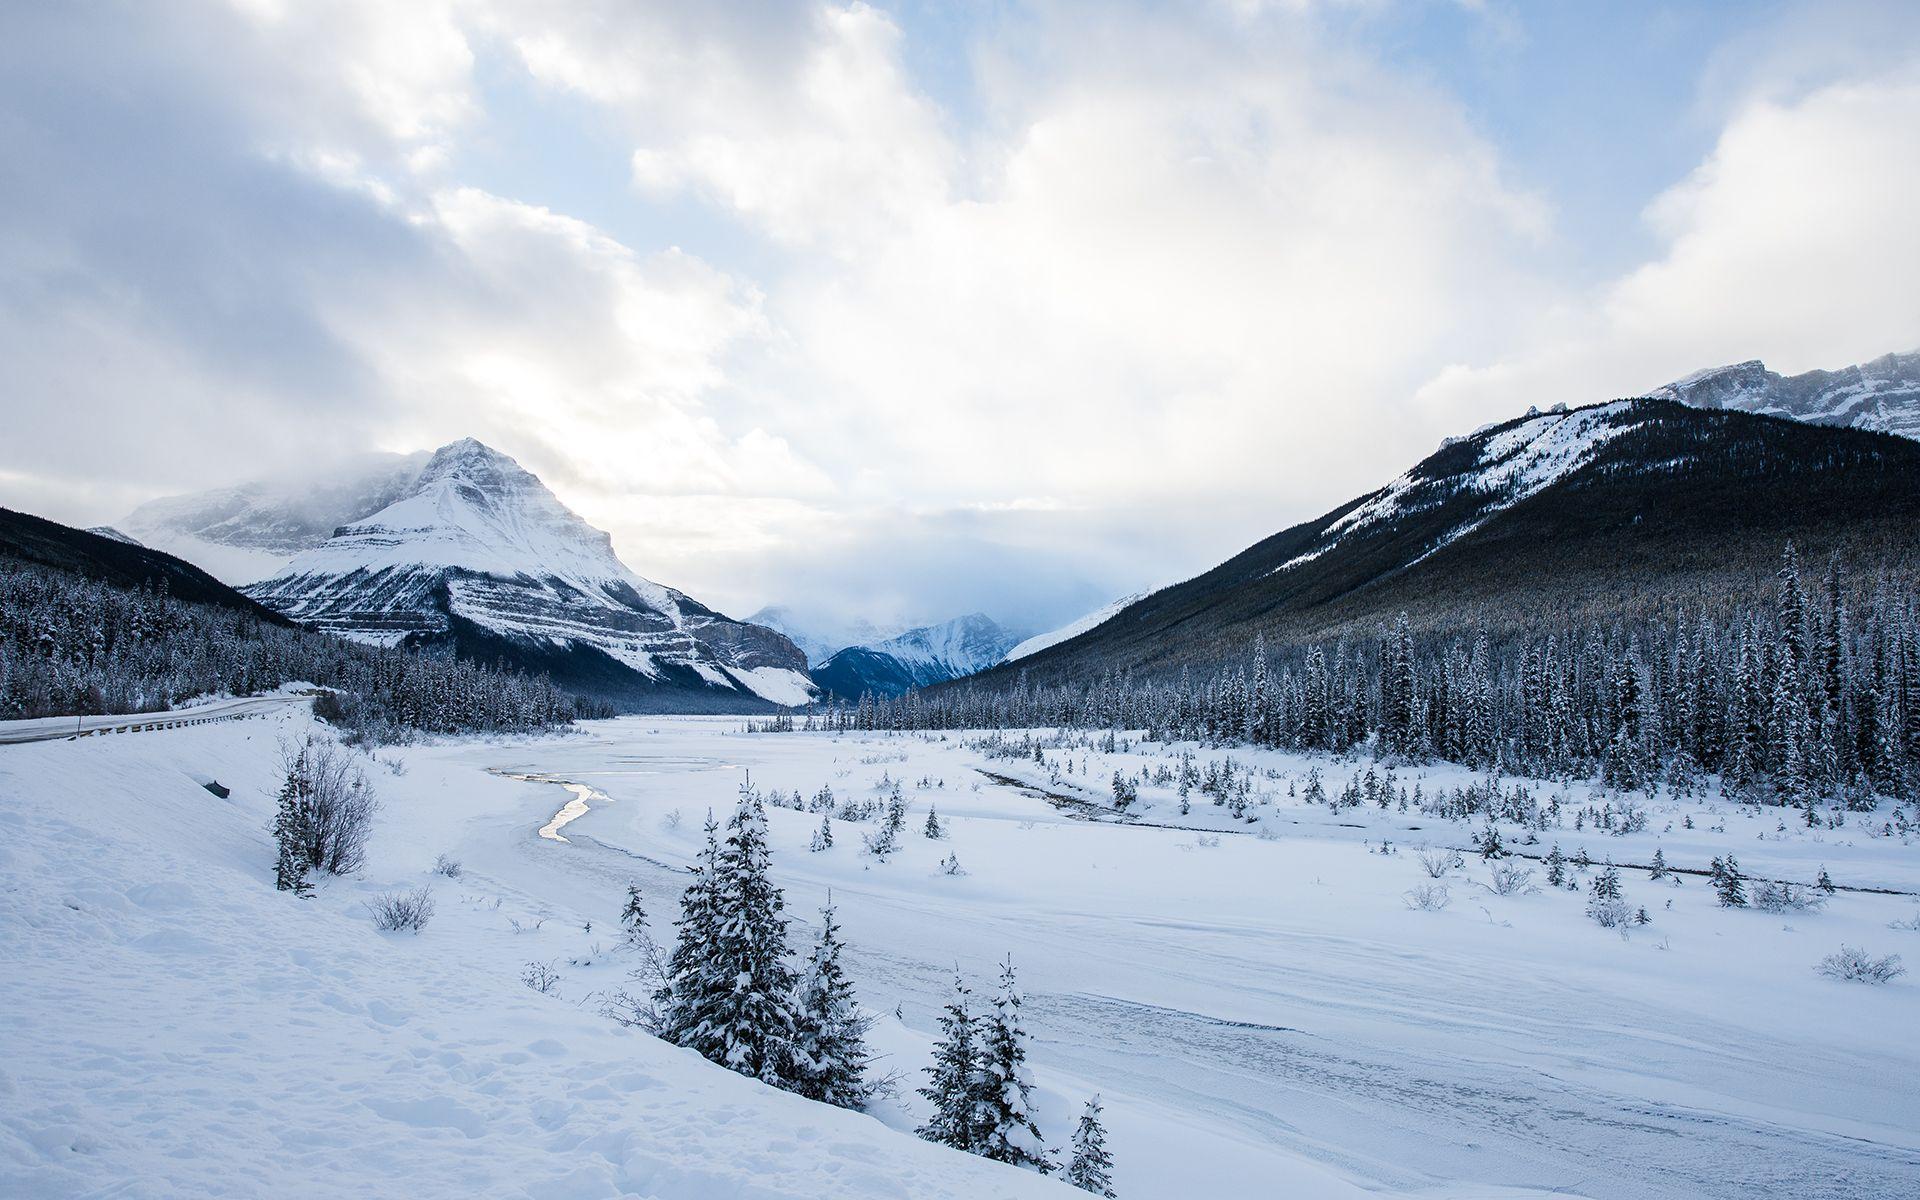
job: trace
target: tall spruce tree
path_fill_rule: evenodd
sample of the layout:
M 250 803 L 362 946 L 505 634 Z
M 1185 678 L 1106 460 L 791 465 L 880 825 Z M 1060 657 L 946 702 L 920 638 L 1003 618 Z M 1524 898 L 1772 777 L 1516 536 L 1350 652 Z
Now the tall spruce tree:
M 916 1132 L 924 1139 L 969 1152 L 977 1152 L 982 1141 L 976 1121 L 979 1047 L 977 1022 L 969 1007 L 970 991 L 956 971 L 953 992 L 939 1017 L 940 1035 L 934 1046 L 934 1063 L 926 1070 L 930 1081 L 917 1092 L 932 1103 L 934 1112 Z
M 1095 1095 L 1087 1101 L 1071 1140 L 1071 1158 L 1065 1173 L 1065 1181 L 1076 1188 L 1110 1200 L 1115 1197 L 1110 1178 L 1112 1159 L 1105 1145 L 1105 1131 L 1100 1119 L 1102 1111 L 1099 1095 Z
M 810 1098 L 850 1109 L 862 1109 L 873 1092 L 864 1075 L 872 1057 L 863 1039 L 872 1022 L 859 1008 L 840 961 L 842 948 L 834 909 L 830 903 L 821 912 L 821 930 L 801 979 L 796 1005 L 796 1030 L 794 1039 L 795 1091 Z
M 676 941 L 666 963 L 664 979 L 654 998 L 661 1017 L 659 1036 L 717 1062 L 722 1049 L 711 1020 L 720 994 L 731 982 L 718 976 L 715 952 L 717 917 L 715 895 L 719 853 L 718 826 L 710 810 L 705 825 L 705 844 L 695 864 L 688 869 L 691 877 L 681 896 L 681 912 L 676 924 Z
M 788 961 L 783 895 L 771 880 L 764 808 L 757 794 L 742 795 L 719 848 L 714 876 L 712 936 L 709 977 L 718 984 L 698 1039 L 718 1052 L 708 1056 L 738 1072 L 780 1087 L 793 1080 L 792 1051 L 797 1022 L 794 1007 L 795 978 Z
M 312 894 L 313 888 L 308 876 L 311 865 L 310 847 L 312 820 L 311 790 L 307 767 L 307 750 L 303 746 L 297 753 L 289 768 L 278 797 L 273 833 L 276 844 L 275 880 L 277 889 L 304 897 Z
M 1032 1111 L 1031 1080 L 1026 1065 L 1028 1035 L 1020 1020 L 1021 997 L 1010 957 L 1003 966 L 992 1011 L 983 1016 L 979 1037 L 978 1082 L 974 1122 L 980 1138 L 977 1153 L 994 1160 L 1046 1172 L 1053 1169 Z

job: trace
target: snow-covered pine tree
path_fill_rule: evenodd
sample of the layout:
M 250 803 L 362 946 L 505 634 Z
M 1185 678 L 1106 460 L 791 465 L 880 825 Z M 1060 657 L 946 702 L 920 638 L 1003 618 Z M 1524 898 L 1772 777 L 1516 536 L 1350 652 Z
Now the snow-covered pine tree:
M 627 895 L 620 917 L 620 923 L 623 930 L 626 943 L 630 946 L 639 947 L 646 938 L 645 927 L 646 917 L 638 884 L 629 883 Z
M 1031 1083 L 1026 1064 L 1028 1035 L 1020 1021 L 1021 998 L 1010 957 L 1003 967 L 992 1011 L 983 1016 L 979 1033 L 978 1078 L 974 1122 L 980 1138 L 976 1152 L 990 1159 L 1046 1172 L 1053 1169 L 1032 1111 Z
M 1823 864 L 1819 870 L 1815 885 L 1816 889 L 1830 896 L 1835 894 L 1837 889 Z
M 859 1008 L 840 961 L 842 945 L 831 902 L 821 912 L 821 930 L 803 974 L 795 1007 L 797 1022 L 794 1040 L 795 1091 L 808 1098 L 850 1109 L 862 1109 L 873 1092 L 864 1074 L 871 1057 L 863 1039 L 872 1022 Z
M 927 819 L 923 828 L 923 833 L 926 838 L 933 840 L 940 840 L 944 838 L 946 832 L 937 816 L 937 809 L 930 804 Z
M 719 853 L 718 826 L 710 810 L 705 825 L 706 842 L 696 863 L 689 868 L 691 878 L 682 893 L 675 943 L 664 969 L 665 978 L 653 997 L 661 1018 L 656 1033 L 665 1040 L 693 1050 L 714 1061 L 722 1050 L 710 1020 L 720 994 L 731 982 L 719 977 L 714 957 L 716 920 L 715 893 Z
M 1657 846 L 1649 870 L 1649 879 L 1657 881 L 1667 878 L 1670 872 L 1665 861 L 1662 849 Z
M 834 841 L 830 815 L 823 815 L 821 824 L 812 837 L 809 846 L 811 852 L 821 852 L 832 848 Z
M 1722 907 L 1747 907 L 1748 901 L 1743 877 L 1734 857 L 1730 855 L 1723 861 L 1716 858 L 1713 863 L 1719 868 L 1715 878 L 1716 898 Z
M 278 890 L 292 892 L 302 897 L 312 895 L 313 887 L 307 876 L 310 868 L 311 818 L 310 792 L 306 762 L 307 750 L 302 747 L 290 765 L 278 798 L 273 833 L 276 844 L 275 882 Z
M 980 1141 L 975 1119 L 979 1047 L 977 1022 L 969 1007 L 970 991 L 956 971 L 953 993 L 939 1017 L 940 1035 L 934 1046 L 934 1062 L 926 1071 L 930 1081 L 917 1092 L 932 1103 L 934 1112 L 915 1132 L 924 1139 L 969 1152 L 977 1151 Z
M 1543 860 L 1547 873 L 1546 878 L 1549 885 L 1557 888 L 1565 883 L 1567 860 L 1556 842 Z
M 1097 1093 L 1087 1101 L 1071 1141 L 1071 1158 L 1065 1174 L 1065 1181 L 1072 1186 L 1110 1200 L 1115 1197 L 1110 1178 L 1112 1159 L 1105 1145 L 1105 1132 L 1100 1117 L 1103 1110 Z
M 1622 890 L 1618 872 L 1613 864 L 1609 863 L 1595 876 L 1591 884 L 1592 895 L 1598 900 L 1616 901 L 1622 899 Z
M 794 974 L 788 962 L 783 895 L 771 880 L 764 808 L 757 795 L 742 795 L 717 855 L 713 891 L 713 922 L 709 972 L 720 985 L 695 1040 L 716 1051 L 706 1056 L 738 1072 L 784 1088 L 793 1081 L 792 1045 L 795 1032 Z

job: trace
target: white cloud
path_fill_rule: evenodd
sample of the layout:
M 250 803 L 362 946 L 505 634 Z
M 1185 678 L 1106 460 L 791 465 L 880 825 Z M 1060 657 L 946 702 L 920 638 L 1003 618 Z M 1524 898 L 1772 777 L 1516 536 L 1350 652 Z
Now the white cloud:
M 635 568 L 734 610 L 780 600 L 916 619 L 977 606 L 1040 624 L 1213 561 L 1392 476 L 1446 435 L 1538 402 L 1601 400 L 1722 360 L 1761 356 L 1794 370 L 1912 346 L 1919 323 L 1919 105 L 1910 57 L 1827 47 L 1818 72 L 1764 71 L 1793 86 L 1712 86 L 1722 131 L 1711 155 L 1647 210 L 1659 253 L 1589 291 L 1543 274 L 1568 230 L 1446 94 L 1337 41 L 1314 3 L 1226 4 L 1168 14 L 1145 7 L 1040 4 L 945 50 L 966 81 L 932 80 L 905 24 L 863 3 L 660 5 L 440 0 L 405 5 L 234 0 L 179 12 L 138 6 L 110 26 L 52 6 L 17 14 L 0 50 L 0 152 L 15 169 L 0 189 L 0 357 L 11 369 L 0 485 L 75 520 L 111 519 L 146 492 L 207 486 L 372 444 L 406 450 L 472 433 L 520 456 L 615 539 Z M 625 190 L 592 198 L 603 227 L 516 194 L 511 170 L 469 178 L 473 148 L 512 144 L 500 79 L 618 142 L 596 169 Z
M 1428 403 L 1458 420 L 1505 415 L 1528 403 L 1581 402 L 1639 393 L 1704 366 L 1760 358 L 1784 372 L 1837 367 L 1920 344 L 1920 252 L 1920 77 L 1911 72 L 1828 84 L 1790 99 L 1754 98 L 1733 114 L 1706 161 L 1648 206 L 1647 220 L 1661 241 L 1658 255 L 1608 285 L 1589 301 L 1567 303 L 1559 335 L 1479 368 L 1453 367 L 1423 389 Z

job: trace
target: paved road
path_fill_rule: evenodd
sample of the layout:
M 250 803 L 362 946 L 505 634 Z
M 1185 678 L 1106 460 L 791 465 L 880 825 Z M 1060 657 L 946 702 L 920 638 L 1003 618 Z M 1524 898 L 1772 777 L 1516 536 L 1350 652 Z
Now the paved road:
M 274 695 L 213 702 L 188 709 L 146 713 L 83 717 L 65 716 L 0 722 L 0 745 L 45 741 L 173 728 L 267 715 L 295 705 L 311 704 L 313 697 L 309 695 Z

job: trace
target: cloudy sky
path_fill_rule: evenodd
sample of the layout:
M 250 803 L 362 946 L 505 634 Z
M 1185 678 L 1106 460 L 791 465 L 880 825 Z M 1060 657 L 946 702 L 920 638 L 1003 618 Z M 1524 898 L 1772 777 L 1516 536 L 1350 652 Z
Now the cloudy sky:
M 1032 628 L 1060 622 L 1121 593 L 1183 577 L 1391 478 L 1449 434 L 1544 405 L 1630 395 L 1702 366 L 1757 357 L 1791 372 L 1920 347 L 1920 12 L 1912 3 L 1541 4 L 1388 0 L 1190 3 L 520 3 L 515 0 L 163 0 L 122 4 L 0 4 L 0 503 L 79 523 L 109 522 L 152 496 L 314 470 L 357 450 L 416 450 L 472 434 L 517 457 L 614 540 L 632 568 L 740 615 L 771 601 L 886 620 L 981 609 Z

